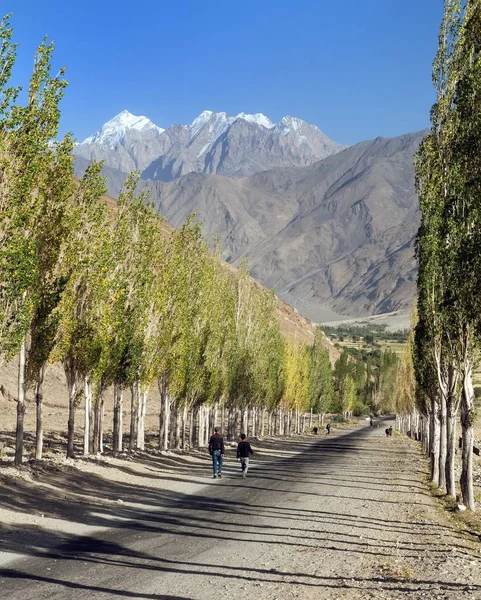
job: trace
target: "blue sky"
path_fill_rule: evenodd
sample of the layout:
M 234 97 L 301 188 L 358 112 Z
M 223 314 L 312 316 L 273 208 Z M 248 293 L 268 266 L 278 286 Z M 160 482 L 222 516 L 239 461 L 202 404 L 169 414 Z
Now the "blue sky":
M 262 112 L 275 121 L 287 113 L 317 125 L 334 140 L 349 144 L 379 136 L 392 136 L 427 127 L 432 100 L 431 69 L 442 11 L 442 0 L 214 0 L 138 0 L 133 2 L 105 0 L 74 2 L 60 0 L 0 0 L 1 13 L 13 12 L 12 23 L 20 46 L 15 78 L 25 84 L 30 73 L 35 46 L 46 33 L 56 44 L 55 66 L 67 65 L 69 86 L 62 104 L 62 132 L 72 131 L 80 141 L 98 129 L 101 124 L 125 108 L 136 114 L 146 115 L 161 127 L 174 123 L 189 123 L 204 109 L 229 112 Z

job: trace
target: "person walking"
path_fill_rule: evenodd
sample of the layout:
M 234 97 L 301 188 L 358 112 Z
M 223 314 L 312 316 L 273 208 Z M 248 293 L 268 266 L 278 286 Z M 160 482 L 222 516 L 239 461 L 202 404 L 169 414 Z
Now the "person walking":
M 329 422 L 326 426 L 326 430 L 327 434 L 330 434 L 331 430 L 331 426 Z
M 223 435 L 222 437 L 221 432 L 221 427 L 215 427 L 214 432 L 210 439 L 208 448 L 209 452 L 212 457 L 213 465 L 213 478 L 216 479 L 217 477 L 222 478 L 222 467 L 223 459 L 225 451 Z
M 244 478 L 246 478 L 249 466 L 249 455 L 254 454 L 249 442 L 246 441 L 246 436 L 243 432 L 240 437 L 241 437 L 241 442 L 238 443 L 237 452 L 237 458 L 241 460 L 242 476 Z

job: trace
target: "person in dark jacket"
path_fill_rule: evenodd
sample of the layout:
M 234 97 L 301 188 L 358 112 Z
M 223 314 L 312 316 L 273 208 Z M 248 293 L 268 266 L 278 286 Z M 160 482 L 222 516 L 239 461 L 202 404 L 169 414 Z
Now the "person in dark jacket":
M 222 467 L 223 459 L 225 451 L 223 435 L 222 437 L 221 432 L 221 427 L 215 427 L 214 432 L 210 439 L 209 444 L 209 453 L 211 454 L 213 463 L 213 478 L 222 478 Z
M 246 478 L 249 466 L 249 455 L 253 454 L 253 451 L 251 447 L 249 442 L 246 441 L 246 436 L 244 433 L 240 435 L 242 441 L 238 443 L 237 452 L 237 458 L 241 460 L 242 473 L 242 477 Z

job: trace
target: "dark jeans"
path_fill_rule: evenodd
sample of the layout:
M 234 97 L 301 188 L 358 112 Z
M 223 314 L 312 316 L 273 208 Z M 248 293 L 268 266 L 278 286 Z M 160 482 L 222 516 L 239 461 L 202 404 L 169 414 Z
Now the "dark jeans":
M 221 450 L 215 450 L 212 455 L 213 465 L 213 474 L 214 476 L 223 474 L 222 473 L 222 461 Z

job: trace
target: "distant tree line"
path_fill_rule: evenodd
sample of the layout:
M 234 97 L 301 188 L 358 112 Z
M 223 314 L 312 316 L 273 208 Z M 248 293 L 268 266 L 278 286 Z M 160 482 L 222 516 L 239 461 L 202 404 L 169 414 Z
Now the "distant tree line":
M 327 335 L 334 337 L 350 339 L 354 341 L 362 340 L 369 344 L 379 340 L 406 341 L 408 336 L 409 329 L 401 329 L 393 331 L 389 331 L 386 324 L 374 324 L 354 325 L 344 324 L 333 326 L 323 325 L 323 329 Z

